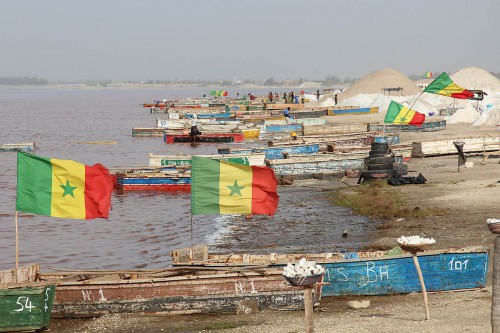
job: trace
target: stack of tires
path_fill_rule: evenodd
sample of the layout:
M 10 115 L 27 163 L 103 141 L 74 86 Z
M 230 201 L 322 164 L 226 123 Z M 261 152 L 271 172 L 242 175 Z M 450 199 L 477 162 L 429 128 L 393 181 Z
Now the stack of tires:
M 389 145 L 386 143 L 372 142 L 368 160 L 366 164 L 366 171 L 361 172 L 360 176 L 358 180 L 358 184 L 362 183 L 365 180 L 380 179 L 389 178 L 393 178 L 398 176 L 398 171 L 394 167 L 395 158 L 392 156 L 392 152 Z

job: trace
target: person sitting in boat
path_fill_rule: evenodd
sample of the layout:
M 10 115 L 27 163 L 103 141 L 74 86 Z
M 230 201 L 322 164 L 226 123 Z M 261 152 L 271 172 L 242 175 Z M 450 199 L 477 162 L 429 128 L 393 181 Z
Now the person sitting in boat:
M 194 114 L 192 119 L 191 120 L 190 142 L 195 142 L 198 135 L 201 135 L 201 133 L 197 127 L 197 116 L 198 115 Z

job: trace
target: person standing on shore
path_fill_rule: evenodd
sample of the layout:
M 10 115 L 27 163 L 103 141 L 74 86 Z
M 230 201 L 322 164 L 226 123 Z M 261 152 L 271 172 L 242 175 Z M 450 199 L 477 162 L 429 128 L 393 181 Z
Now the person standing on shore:
M 287 101 L 287 94 L 288 93 L 284 92 L 283 97 L 286 105 Z
M 294 101 L 294 93 L 292 90 L 290 94 L 291 98 L 291 102 L 293 105 Z
M 289 111 L 290 113 L 290 107 L 287 107 L 284 111 L 284 116 L 287 124 L 290 123 L 290 116 Z
M 335 94 L 334 97 L 334 102 L 336 106 L 337 104 L 337 94 Z
M 317 93 L 317 99 L 319 102 L 320 98 L 320 92 L 318 88 Z

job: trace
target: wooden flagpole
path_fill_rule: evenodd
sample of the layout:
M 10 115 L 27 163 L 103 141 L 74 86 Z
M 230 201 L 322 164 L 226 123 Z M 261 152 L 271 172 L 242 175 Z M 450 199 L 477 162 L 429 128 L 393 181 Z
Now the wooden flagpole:
M 15 234 L 16 248 L 15 265 L 16 271 L 18 270 L 19 266 L 19 249 L 18 230 L 18 212 L 16 209 L 15 216 Z
M 193 227 L 193 215 L 191 212 L 190 216 L 191 216 L 190 220 L 191 226 L 191 246 L 194 251 L 194 241 L 193 232 L 194 234 Z

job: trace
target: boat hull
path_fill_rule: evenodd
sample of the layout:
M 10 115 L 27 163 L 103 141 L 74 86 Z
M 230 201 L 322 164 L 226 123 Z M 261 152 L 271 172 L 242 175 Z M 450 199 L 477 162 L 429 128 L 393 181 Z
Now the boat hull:
M 368 131 L 383 131 L 391 133 L 394 132 L 419 132 L 440 131 L 446 129 L 446 119 L 441 121 L 423 123 L 420 127 L 416 126 L 408 125 L 397 125 L 391 124 L 387 125 L 381 124 L 371 124 L 373 123 L 368 124 Z
M 188 276 L 177 278 L 155 278 L 119 281 L 62 283 L 57 286 L 52 315 L 54 317 L 74 318 L 83 317 L 96 317 L 112 313 L 186 314 L 199 313 L 235 313 L 246 304 L 253 303 L 260 309 L 281 308 L 292 308 L 299 309 L 303 307 L 303 292 L 301 288 L 291 288 L 285 281 L 280 272 L 270 275 L 261 275 L 253 273 L 245 274 L 230 274 L 226 276 Z M 319 302 L 321 295 L 321 287 L 316 287 L 314 294 L 314 301 Z
M 329 284 L 323 285 L 322 296 L 357 295 L 388 295 L 421 292 L 420 284 L 411 253 L 388 251 L 305 254 L 235 254 L 227 255 L 209 254 L 207 246 L 199 245 L 188 249 L 180 249 L 172 252 L 173 265 L 212 266 L 222 266 L 267 265 L 271 267 L 282 267 L 289 262 L 293 263 L 297 262 L 302 258 L 312 260 L 325 267 L 324 282 Z M 433 251 L 418 252 L 418 258 L 427 291 L 460 290 L 485 287 L 487 280 L 489 253 L 488 248 L 472 246 L 460 249 L 453 248 Z
M 195 136 L 194 142 L 243 142 L 245 141 L 243 132 L 237 133 L 208 133 Z M 191 142 L 191 138 L 189 134 L 172 134 L 164 133 L 164 141 L 167 143 L 174 143 Z
M 150 175 L 128 174 L 121 175 L 117 173 L 116 187 L 118 190 L 127 191 L 142 191 L 146 190 L 167 191 L 190 191 L 191 187 L 191 177 L 187 176 L 179 177 L 180 176 L 158 175 Z
M 48 326 L 49 324 L 52 311 L 55 292 L 55 285 L 50 285 L 26 287 L 11 287 L 0 290 L 0 332 L 34 331 L 42 329 Z
M 378 113 L 379 109 L 378 107 L 373 107 L 371 108 L 362 108 L 342 109 L 336 109 L 328 110 L 327 113 L 328 116 L 352 115 L 360 115 L 365 114 Z
M 35 151 L 36 147 L 35 141 L 30 143 L 26 143 L 10 144 L 11 143 L 4 144 L 0 144 L 0 152 L 15 152 L 19 151 L 24 152 L 31 152 Z

